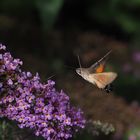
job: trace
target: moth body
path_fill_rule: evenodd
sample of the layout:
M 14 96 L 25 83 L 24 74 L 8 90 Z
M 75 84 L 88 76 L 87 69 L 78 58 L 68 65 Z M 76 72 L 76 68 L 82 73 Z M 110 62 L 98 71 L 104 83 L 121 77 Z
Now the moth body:
M 95 85 L 99 88 L 101 89 L 105 89 L 107 93 L 108 92 L 112 91 L 112 82 L 116 79 L 117 75 L 117 73 L 113 72 L 104 72 L 105 62 L 106 57 L 112 52 L 110 50 L 107 54 L 98 61 L 92 65 L 88 68 L 82 68 L 80 64 L 80 68 L 78 68 L 77 67 L 76 72 L 87 81 Z
M 92 79 L 90 75 L 90 71 L 89 68 L 78 68 L 77 67 L 76 72 L 87 81 L 95 85 L 95 83 L 94 79 Z

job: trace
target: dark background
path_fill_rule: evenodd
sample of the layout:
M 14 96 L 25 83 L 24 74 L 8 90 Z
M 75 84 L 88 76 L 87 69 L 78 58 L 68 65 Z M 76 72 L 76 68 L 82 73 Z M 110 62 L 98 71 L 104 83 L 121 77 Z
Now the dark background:
M 130 1 L 122 0 L 74 0 L 43 0 L 0 0 L 0 42 L 6 45 L 8 50 L 11 51 L 14 57 L 22 59 L 24 63 L 23 67 L 24 71 L 39 72 L 43 82 L 46 81 L 49 77 L 55 75 L 51 78 L 56 81 L 56 85 L 58 89 L 63 89 L 70 96 L 72 104 L 76 105 L 84 110 L 86 118 L 92 120 L 99 120 L 105 123 L 113 124 L 116 130 L 113 134 L 107 135 L 101 133 L 98 137 L 86 131 L 80 133 L 75 139 L 85 139 L 89 140 L 94 139 L 130 139 L 133 135 L 136 139 L 140 139 L 139 133 L 140 111 L 139 103 L 140 99 L 140 15 L 139 17 L 140 9 L 140 0 L 128 0 Z M 106 94 L 105 92 L 98 89 L 78 76 L 75 72 L 75 68 L 79 67 L 77 56 L 79 54 L 81 61 L 83 67 L 88 67 L 99 59 L 112 48 L 113 51 L 109 58 L 107 66 L 107 71 L 114 71 L 118 73 L 118 77 L 114 83 L 114 92 L 110 94 Z M 2 135 L 7 135 L 7 132 L 0 128 Z M 1 123 L 5 126 L 2 121 Z

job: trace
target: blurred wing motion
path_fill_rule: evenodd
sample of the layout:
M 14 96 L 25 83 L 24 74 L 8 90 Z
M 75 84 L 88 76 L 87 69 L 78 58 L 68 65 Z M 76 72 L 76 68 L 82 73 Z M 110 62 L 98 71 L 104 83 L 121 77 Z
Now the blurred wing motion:
M 102 57 L 102 58 L 92 65 L 91 66 L 90 68 L 89 68 L 91 72 L 100 73 L 102 73 L 104 71 L 105 67 L 106 60 L 108 55 L 113 51 L 111 49 L 107 54 Z
M 94 83 L 98 88 L 102 88 L 102 89 L 106 87 L 107 85 L 111 83 L 116 79 L 117 75 L 117 73 L 111 72 L 102 72 L 104 73 L 90 74 L 90 80 L 91 78 L 90 82 Z

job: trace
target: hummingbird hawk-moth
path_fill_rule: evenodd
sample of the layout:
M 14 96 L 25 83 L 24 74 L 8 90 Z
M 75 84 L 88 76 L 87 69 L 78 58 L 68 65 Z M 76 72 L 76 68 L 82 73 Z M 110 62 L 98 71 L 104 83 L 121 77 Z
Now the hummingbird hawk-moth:
M 76 72 L 87 81 L 93 84 L 99 88 L 101 89 L 105 89 L 107 93 L 108 92 L 112 91 L 112 82 L 116 79 L 117 75 L 117 73 L 113 72 L 104 72 L 105 65 L 107 57 L 111 52 L 110 50 L 107 54 L 106 54 L 99 60 L 88 68 L 82 68 L 81 65 L 79 57 L 78 57 L 80 68 L 78 68 L 77 67 Z

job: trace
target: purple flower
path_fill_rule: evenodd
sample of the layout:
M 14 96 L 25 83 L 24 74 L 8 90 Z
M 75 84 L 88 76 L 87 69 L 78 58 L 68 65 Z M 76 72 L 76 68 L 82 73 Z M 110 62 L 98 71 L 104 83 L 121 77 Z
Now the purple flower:
M 128 73 L 132 71 L 132 67 L 131 64 L 127 63 L 126 62 L 123 66 L 123 71 Z
M 27 103 L 32 103 L 35 98 L 35 96 L 31 94 L 30 95 L 26 97 L 26 100 L 29 102 Z
M 1 61 L 3 57 L 1 53 L 0 56 Z
M 13 81 L 10 79 L 8 79 L 7 84 L 9 85 L 13 85 Z
M 67 125 L 71 125 L 72 127 L 71 118 L 67 117 L 69 118 L 64 119 L 64 123 L 67 127 Z
M 29 72 L 27 72 L 27 77 L 32 77 L 32 74 Z
M 1 44 L 0 45 L 0 50 L 6 50 L 6 46 L 5 46 Z
M 140 63 L 140 51 L 136 51 L 138 52 L 134 52 L 132 56 L 133 60 L 136 62 Z
M 0 88 L 2 88 L 3 84 L 1 82 L 0 84 Z
M 59 93 L 55 88 L 55 82 L 49 79 L 46 84 L 42 83 L 38 73 L 34 76 L 29 72 L 25 72 L 20 69 L 22 62 L 18 59 L 14 59 L 9 52 L 6 52 L 5 47 L 0 43 L 0 77 L 2 80 L 0 83 L 0 93 L 1 97 L 0 102 L 1 107 L 0 108 L 0 117 L 6 117 L 11 120 L 17 121 L 19 128 L 24 128 L 28 127 L 28 128 L 32 129 L 35 135 L 44 137 L 47 140 L 56 140 L 67 139 L 71 138 L 74 133 L 81 128 L 84 128 L 85 123 L 85 119 L 83 117 L 83 112 L 79 109 L 77 109 L 71 106 L 69 97 L 61 90 Z M 4 91 L 5 95 L 2 94 Z

